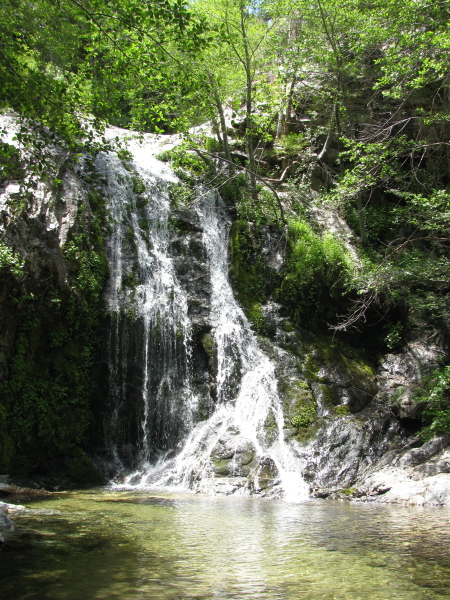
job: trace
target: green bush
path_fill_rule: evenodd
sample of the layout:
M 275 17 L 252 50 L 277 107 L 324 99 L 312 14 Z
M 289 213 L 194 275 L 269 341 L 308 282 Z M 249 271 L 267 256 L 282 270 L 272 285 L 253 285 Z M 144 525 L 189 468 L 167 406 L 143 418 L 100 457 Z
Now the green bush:
M 68 281 L 70 288 L 59 289 L 54 281 L 49 279 L 44 287 L 38 285 L 26 293 L 16 283 L 11 293 L 13 305 L 11 309 L 17 333 L 15 340 L 14 354 L 8 366 L 8 376 L 0 384 L 0 466 L 8 472 L 30 473 L 49 458 L 61 456 L 73 448 L 87 442 L 92 421 L 91 406 L 95 391 L 92 376 L 98 341 L 98 332 L 103 306 L 101 297 L 107 274 L 107 268 L 102 241 L 95 236 L 81 234 L 72 236 L 62 249 L 68 270 Z
M 355 270 L 354 260 L 342 242 L 332 234 L 328 232 L 322 234 L 314 231 L 310 225 L 304 220 L 290 220 L 288 228 L 288 248 L 285 275 L 280 288 L 277 293 L 278 299 L 287 306 L 298 321 L 307 315 L 310 325 L 313 320 L 331 319 L 335 317 L 337 308 L 345 303 L 344 299 L 351 287 L 353 274 Z
M 296 157 L 303 152 L 308 145 L 308 141 L 302 133 L 294 133 L 292 132 L 287 135 L 282 136 L 279 141 L 281 145 L 282 149 L 276 151 L 278 154 L 282 154 L 291 158 Z
M 424 389 L 421 395 L 421 399 L 428 402 L 428 406 L 424 411 L 422 415 L 422 421 L 425 426 L 422 432 L 423 439 L 429 439 L 436 435 L 441 435 L 450 432 L 450 365 L 440 370 L 436 370 L 425 384 Z
M 291 422 L 292 426 L 296 428 L 296 429 L 308 427 L 314 423 L 316 419 L 316 411 L 313 405 L 307 405 L 299 408 L 298 413 L 292 417 Z
M 24 262 L 20 260 L 19 256 L 7 245 L 1 242 L 0 243 L 0 270 L 3 269 L 10 270 L 13 274 L 17 276 L 21 274 L 24 266 Z
M 164 162 L 171 162 L 173 167 L 187 170 L 197 174 L 205 173 L 206 165 L 196 153 L 192 151 L 189 151 L 181 146 L 177 146 L 170 150 L 161 152 L 157 157 L 160 160 Z

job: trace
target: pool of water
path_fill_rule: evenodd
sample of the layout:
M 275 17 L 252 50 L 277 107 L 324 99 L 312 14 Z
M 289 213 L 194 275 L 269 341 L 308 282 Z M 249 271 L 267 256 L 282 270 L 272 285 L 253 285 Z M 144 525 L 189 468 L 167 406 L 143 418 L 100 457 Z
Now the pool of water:
M 211 497 L 183 494 L 91 490 L 36 499 L 16 499 L 34 512 L 14 516 L 17 528 L 0 557 L 0 596 L 1 600 L 50 599 L 87 600 L 93 599 L 154 600 L 292 600 L 429 600 L 450 596 L 450 511 L 443 509 L 427 509 L 342 503 L 327 501 L 298 504 L 250 498 Z

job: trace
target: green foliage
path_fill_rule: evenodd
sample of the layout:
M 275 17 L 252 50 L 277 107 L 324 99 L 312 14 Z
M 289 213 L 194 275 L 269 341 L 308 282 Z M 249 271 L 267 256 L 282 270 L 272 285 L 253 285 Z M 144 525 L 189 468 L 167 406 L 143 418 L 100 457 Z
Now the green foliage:
M 388 332 L 385 339 L 386 347 L 391 351 L 399 350 L 403 339 L 403 325 L 401 322 L 397 322 L 388 326 Z
M 276 224 L 278 220 L 278 216 L 277 207 L 272 193 L 268 190 L 258 187 L 259 195 L 257 200 L 256 200 L 247 194 L 241 196 L 236 206 L 237 212 L 239 219 L 249 221 L 258 226 L 272 224 Z
M 0 185 L 6 180 L 22 180 L 24 176 L 24 172 L 21 163 L 19 150 L 14 146 L 4 142 L 0 142 Z
M 281 286 L 277 292 L 277 298 L 290 309 L 294 317 L 299 321 L 308 318 L 308 324 L 313 324 L 315 319 L 334 318 L 336 313 L 336 303 L 344 297 L 352 283 L 352 278 L 355 267 L 353 259 L 343 244 L 330 233 L 319 234 L 315 232 L 307 222 L 302 220 L 290 220 L 289 225 L 288 250 L 285 273 Z
M 242 173 L 233 177 L 232 179 L 226 178 L 225 181 L 218 186 L 221 196 L 227 204 L 236 205 L 238 208 L 238 214 L 241 215 L 241 203 L 243 200 L 243 195 L 247 184 L 245 175 Z
M 14 275 L 19 276 L 22 274 L 25 265 L 24 261 L 21 261 L 19 255 L 13 251 L 10 247 L 2 242 L 0 242 L 0 270 L 7 270 L 11 271 Z
M 107 269 L 103 246 L 103 239 L 86 228 L 86 232 L 73 235 L 62 249 L 68 269 L 69 289 L 60 290 L 52 278 L 25 295 L 17 285 L 13 288 L 12 312 L 16 329 L 15 352 L 9 364 L 8 377 L 0 383 L 0 432 L 8 432 L 0 445 L 0 461 L 8 471 L 27 473 L 49 458 L 57 457 L 88 441 L 89 430 L 92 425 L 91 402 L 95 388 L 92 377 L 98 342 L 98 329 L 103 310 L 101 296 L 107 274 Z M 97 209 L 91 224 L 99 225 L 105 202 L 94 196 L 92 204 Z
M 204 146 L 207 152 L 212 153 L 219 152 L 223 149 L 222 148 L 219 142 L 216 138 L 211 137 L 207 137 L 204 141 Z
M 262 311 L 260 303 L 254 303 L 250 306 L 246 307 L 246 315 L 252 326 L 253 330 L 257 333 L 261 335 L 267 335 L 268 330 L 267 324 Z
M 72 284 L 72 289 L 84 297 L 89 296 L 91 300 L 99 301 L 101 293 L 103 289 L 107 274 L 107 266 L 106 259 L 103 253 L 98 253 L 88 246 L 86 235 L 75 235 L 72 240 L 67 243 L 64 248 L 65 257 L 69 261 Z
M 90 125 L 101 131 L 101 120 L 106 119 L 118 125 L 131 125 L 159 129 L 167 123 L 168 115 L 188 91 L 190 82 L 181 76 L 184 70 L 176 55 L 181 49 L 187 54 L 196 52 L 204 43 L 205 26 L 202 19 L 194 17 L 183 0 L 156 0 L 146 3 L 135 0 L 124 0 L 116 4 L 101 0 L 94 3 L 67 1 L 37 0 L 31 4 L 25 0 L 2 2 L 0 9 L 0 35 L 2 39 L 2 51 L 0 55 L 0 108 L 11 108 L 26 118 L 36 120 L 74 148 L 81 139 L 94 140 Z
M 146 188 L 144 181 L 138 176 L 136 175 L 132 177 L 132 185 L 133 193 L 137 194 L 141 194 L 145 192 Z
M 316 410 L 314 406 L 310 405 L 306 405 L 299 408 L 297 413 L 291 419 L 291 425 L 297 429 L 304 428 L 308 427 L 314 423 L 317 417 Z
M 169 184 L 169 194 L 172 207 L 176 209 L 181 209 L 193 204 L 195 200 L 195 194 L 194 189 L 190 185 L 183 181 L 180 181 L 175 183 L 171 182 Z
M 198 175 L 204 173 L 207 168 L 205 163 L 199 157 L 195 152 L 187 149 L 183 146 L 177 146 L 172 149 L 162 152 L 156 157 L 163 162 L 171 162 L 174 169 L 183 169 Z
M 429 402 L 422 415 L 422 420 L 425 426 L 422 432 L 423 439 L 429 439 L 434 436 L 444 434 L 450 432 L 450 366 L 446 366 L 441 370 L 436 370 L 430 378 L 425 383 L 424 390 L 421 394 L 420 400 Z
M 10 376 L 1 386 L 2 399 L 8 410 L 6 422 L 9 434 L 21 456 L 16 458 L 14 468 L 26 470 L 38 464 L 44 457 L 57 455 L 78 444 L 86 442 L 86 434 L 91 421 L 89 402 L 92 390 L 91 371 L 95 355 L 96 343 L 95 335 L 99 317 L 98 306 L 92 303 L 89 296 L 78 305 L 73 296 L 55 299 L 44 311 L 45 299 L 35 298 L 21 301 L 18 311 L 22 320 L 16 342 L 16 351 L 10 367 Z
M 276 141 L 280 144 L 281 148 L 276 148 L 276 151 L 288 157 L 296 157 L 304 151 L 308 144 L 303 133 L 292 133 L 292 132 L 283 136 Z

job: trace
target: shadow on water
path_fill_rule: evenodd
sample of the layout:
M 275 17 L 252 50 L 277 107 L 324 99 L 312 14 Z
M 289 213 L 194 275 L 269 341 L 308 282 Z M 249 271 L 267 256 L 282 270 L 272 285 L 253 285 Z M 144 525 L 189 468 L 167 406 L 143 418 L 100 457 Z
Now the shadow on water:
M 98 502 L 91 502 L 91 512 L 86 505 L 82 511 L 65 512 L 66 505 L 70 503 L 70 497 L 65 497 L 62 510 L 47 510 L 46 504 L 54 508 L 54 498 L 32 499 L 25 504 L 33 511 L 39 505 L 39 512 L 15 514 L 16 531 L 9 538 L 0 555 L 0 599 L 5 600 L 16 600 L 39 598 L 78 600 L 93 598 L 131 598 L 143 582 L 141 568 L 143 556 L 142 545 L 130 535 L 130 524 L 138 528 L 145 525 L 149 531 L 148 520 L 137 521 L 134 515 L 127 515 L 123 512 L 98 510 Z M 150 570 L 157 564 L 156 570 L 163 573 L 167 581 L 175 580 L 177 576 L 173 554 L 165 558 L 161 553 L 145 551 L 145 561 Z M 155 499 L 157 504 L 167 509 L 172 503 L 163 499 Z

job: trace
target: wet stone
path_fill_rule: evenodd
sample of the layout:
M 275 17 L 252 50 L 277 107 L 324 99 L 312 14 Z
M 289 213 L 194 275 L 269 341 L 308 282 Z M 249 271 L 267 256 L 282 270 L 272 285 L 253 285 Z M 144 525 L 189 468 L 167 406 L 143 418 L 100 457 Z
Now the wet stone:
M 259 467 L 256 474 L 256 479 L 255 484 L 257 487 L 258 491 L 266 489 L 275 485 L 278 483 L 278 477 L 279 473 L 274 461 L 271 457 L 267 456 L 260 459 Z
M 250 471 L 250 464 L 254 460 L 255 449 L 252 443 L 243 437 L 238 435 L 226 434 L 216 444 L 211 454 L 211 458 L 213 465 L 213 470 L 216 475 L 227 476 L 246 476 Z

